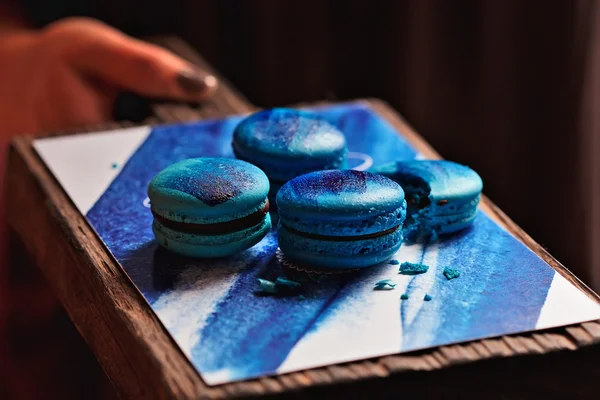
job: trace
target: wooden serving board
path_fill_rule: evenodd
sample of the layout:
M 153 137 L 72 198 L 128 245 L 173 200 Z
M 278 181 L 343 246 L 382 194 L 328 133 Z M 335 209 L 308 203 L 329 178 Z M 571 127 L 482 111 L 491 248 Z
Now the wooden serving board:
M 58 184 L 32 147 L 32 138 L 23 137 L 14 141 L 10 154 L 8 180 L 10 225 L 23 237 L 38 266 L 45 274 L 73 320 L 117 388 L 127 397 L 162 398 L 231 397 L 274 394 L 295 391 L 311 396 L 325 394 L 371 393 L 376 390 L 441 396 L 450 393 L 460 397 L 475 396 L 493 387 L 497 395 L 551 392 L 557 390 L 548 377 L 581 370 L 579 374 L 564 385 L 565 390 L 589 378 L 594 370 L 586 368 L 585 359 L 590 365 L 598 351 L 597 345 L 571 354 L 540 355 L 558 350 L 574 350 L 600 342 L 600 323 L 592 322 L 530 334 L 524 334 L 443 347 L 402 355 L 393 355 L 366 360 L 210 387 L 205 384 L 138 290 Z M 185 106 L 157 105 L 155 122 L 165 123 L 243 113 L 255 109 L 225 85 L 213 104 L 198 110 Z M 576 287 L 598 302 L 598 297 L 548 254 L 485 197 L 481 206 L 486 214 L 526 245 Z M 382 116 L 422 154 L 429 158 L 440 157 L 390 108 L 378 100 L 362 100 L 363 104 Z M 517 362 L 496 360 L 457 368 L 447 368 L 469 362 L 534 354 L 518 363 L 530 368 L 516 367 Z M 181 42 L 170 40 L 165 43 L 174 50 L 194 58 Z M 495 383 L 500 379 L 513 383 L 500 386 Z M 577 389 L 584 392 L 586 385 L 579 384 Z M 560 357 L 558 365 L 550 361 Z

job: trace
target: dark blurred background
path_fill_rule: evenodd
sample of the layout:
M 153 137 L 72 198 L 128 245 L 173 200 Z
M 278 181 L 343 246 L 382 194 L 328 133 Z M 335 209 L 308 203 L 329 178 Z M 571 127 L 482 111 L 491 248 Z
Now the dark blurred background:
M 362 97 L 379 97 L 391 103 L 446 158 L 473 166 L 484 178 L 486 194 L 551 253 L 590 284 L 600 289 L 600 273 L 594 271 L 594 218 L 592 190 L 597 183 L 590 175 L 595 153 L 590 152 L 592 128 L 584 124 L 592 64 L 595 9 L 593 1 L 558 0 L 548 1 L 495 0 L 330 1 L 316 0 L 294 1 L 144 1 L 50 2 L 31 0 L 30 14 L 41 25 L 64 15 L 93 15 L 135 36 L 174 33 L 185 39 L 255 104 L 264 107 L 316 100 L 341 100 Z
M 593 0 L 445 0 L 361 1 L 353 0 L 257 1 L 131 0 L 127 1 L 23 0 L 27 16 L 41 26 L 66 16 L 81 15 L 96 17 L 136 37 L 174 33 L 189 43 L 257 106 L 267 107 L 322 100 L 339 101 L 362 97 L 378 97 L 390 103 L 446 158 L 470 165 L 484 177 L 484 192 L 526 231 L 583 280 L 600 291 L 600 189 L 600 42 L 600 9 Z M 33 340 L 15 332 L 23 348 L 14 350 L 23 365 L 21 388 L 30 388 L 32 376 L 41 376 L 49 382 L 58 378 L 35 372 L 44 357 L 52 367 L 65 353 L 55 344 L 59 339 Z M 95 362 L 72 328 L 62 335 L 81 347 L 84 361 L 65 360 L 56 371 L 88 398 L 95 392 L 101 398 L 100 389 L 85 378 Z M 34 300 L 28 291 L 22 302 L 44 305 L 45 299 Z M 519 259 L 513 267 L 518 271 Z

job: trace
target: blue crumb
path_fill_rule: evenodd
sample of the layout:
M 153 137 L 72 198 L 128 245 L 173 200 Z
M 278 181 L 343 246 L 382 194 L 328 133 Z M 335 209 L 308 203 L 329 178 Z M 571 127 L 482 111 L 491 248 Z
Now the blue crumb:
M 385 279 L 385 280 L 378 281 L 375 285 L 374 290 L 391 290 L 395 288 L 396 284 L 392 283 L 393 282 L 389 279 Z
M 400 297 L 401 300 L 405 300 L 409 299 L 409 295 L 407 294 L 402 294 Z
M 278 277 L 275 282 L 269 280 L 263 279 L 258 278 L 257 280 L 260 286 L 260 288 L 263 292 L 273 294 L 283 294 L 283 295 L 295 293 L 300 289 L 302 285 L 300 283 L 293 281 L 280 277 Z
M 275 287 L 278 291 L 280 289 L 284 291 L 295 291 L 299 289 L 300 289 L 301 285 L 300 283 L 283 278 L 279 277 L 278 277 L 275 283 Z
M 277 293 L 277 289 L 274 282 L 267 280 L 258 278 L 257 280 L 259 284 L 262 291 L 268 293 Z
M 457 270 L 452 268 L 446 267 L 445 266 L 443 273 L 447 280 L 451 280 L 460 277 L 460 271 Z
M 116 169 L 118 168 L 118 164 L 115 162 L 113 163 L 112 163 L 111 167 L 112 169 Z
M 431 243 L 432 243 L 438 240 L 438 234 L 436 230 L 431 230 L 433 231 L 429 232 L 428 242 Z
M 424 299 L 424 301 L 428 301 L 432 300 L 432 296 L 428 295 L 430 294 L 425 294 Z
M 401 263 L 398 260 L 394 259 L 390 261 L 389 264 L 394 265 L 398 265 Z
M 428 271 L 429 267 L 429 266 L 423 264 L 417 263 L 403 262 L 400 266 L 399 272 L 400 274 L 409 275 L 415 275 L 424 273 Z

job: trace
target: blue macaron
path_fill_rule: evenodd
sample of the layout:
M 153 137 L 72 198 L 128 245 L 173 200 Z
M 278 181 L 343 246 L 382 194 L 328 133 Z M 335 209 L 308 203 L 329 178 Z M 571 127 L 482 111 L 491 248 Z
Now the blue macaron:
M 408 205 L 407 217 L 404 229 L 404 234 L 407 239 L 413 241 L 434 239 L 437 235 L 441 235 L 458 231 L 471 225 L 476 217 L 477 207 L 480 201 L 483 184 L 479 175 L 469 167 L 446 160 L 414 160 L 391 163 L 374 168 L 370 171 L 386 176 L 400 184 L 405 192 Z
M 312 112 L 285 108 L 276 108 L 255 113 L 241 121 L 234 131 L 232 145 L 236 157 L 254 164 L 263 170 L 271 181 L 271 192 L 272 198 L 283 184 L 289 180 L 306 173 L 322 170 L 345 168 L 347 151 L 345 136 L 335 127 Z
M 289 181 L 280 190 L 276 199 L 279 211 L 278 237 L 280 249 L 288 260 L 296 264 L 328 269 L 350 269 L 367 267 L 387 261 L 399 250 L 403 238 L 401 227 L 406 215 L 406 203 L 403 190 L 398 184 L 385 177 L 367 172 L 348 170 L 330 170 L 310 173 Z
M 164 247 L 177 253 L 189 256 L 207 258 L 228 256 L 242 251 L 251 247 L 257 243 L 270 231 L 271 225 L 267 195 L 269 190 L 268 178 L 259 168 L 240 160 L 221 158 L 197 158 L 182 161 L 172 165 L 157 174 L 151 181 L 148 187 L 148 193 L 154 218 L 153 231 L 158 242 Z

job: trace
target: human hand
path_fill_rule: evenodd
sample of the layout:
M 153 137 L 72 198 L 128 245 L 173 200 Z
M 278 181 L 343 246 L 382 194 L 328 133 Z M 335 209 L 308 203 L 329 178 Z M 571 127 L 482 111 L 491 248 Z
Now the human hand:
M 164 49 L 132 38 L 96 20 L 84 18 L 69 18 L 52 24 L 40 31 L 23 31 L 0 34 L 0 137 L 6 138 L 14 134 L 66 129 L 104 122 L 112 119 L 113 104 L 119 92 L 130 91 L 147 97 L 164 98 L 189 102 L 199 102 L 210 96 L 219 85 L 215 77 L 197 69 L 186 61 Z

